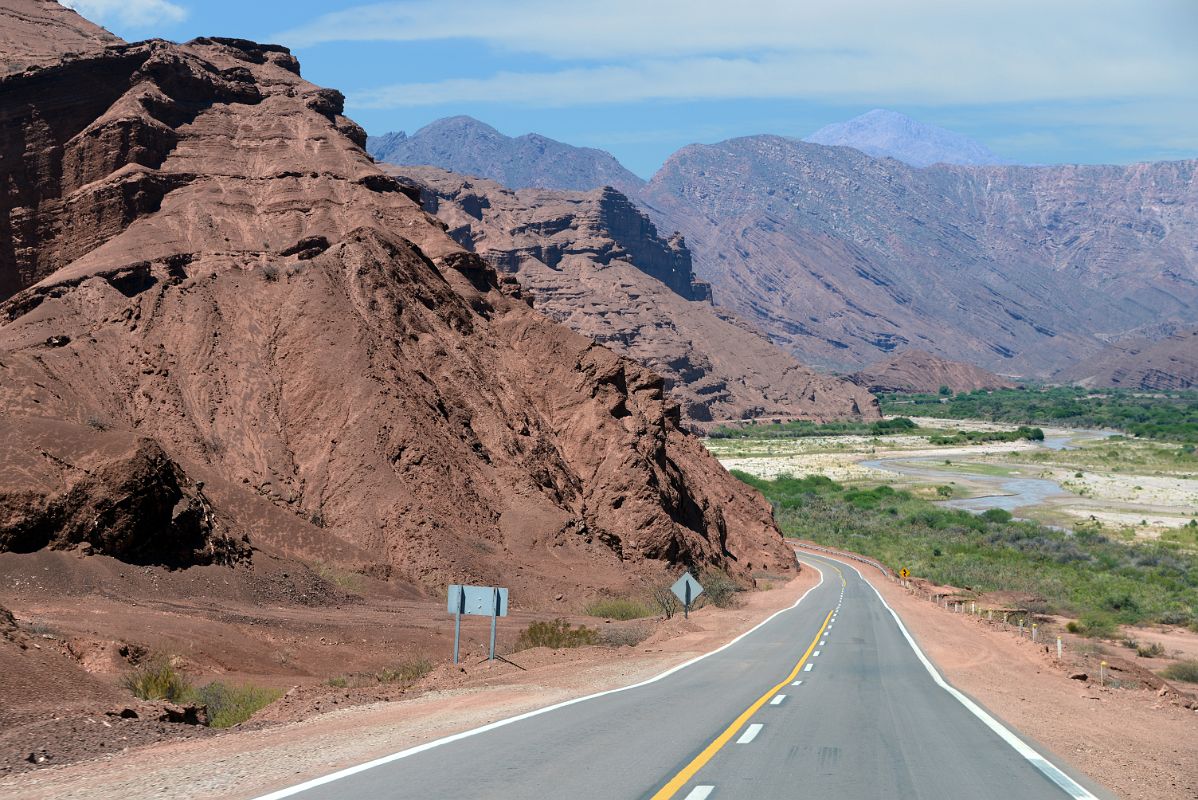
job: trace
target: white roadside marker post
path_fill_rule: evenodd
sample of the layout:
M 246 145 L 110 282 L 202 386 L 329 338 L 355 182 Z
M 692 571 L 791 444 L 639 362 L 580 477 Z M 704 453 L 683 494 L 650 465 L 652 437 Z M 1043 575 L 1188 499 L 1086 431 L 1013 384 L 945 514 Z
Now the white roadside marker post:
M 1037 640 L 1038 623 L 1033 623 L 1031 627 L 1031 640 L 1035 643 Z
M 1059 661 L 1062 657 L 1062 638 L 1058 635 L 1057 640 L 1057 658 Z

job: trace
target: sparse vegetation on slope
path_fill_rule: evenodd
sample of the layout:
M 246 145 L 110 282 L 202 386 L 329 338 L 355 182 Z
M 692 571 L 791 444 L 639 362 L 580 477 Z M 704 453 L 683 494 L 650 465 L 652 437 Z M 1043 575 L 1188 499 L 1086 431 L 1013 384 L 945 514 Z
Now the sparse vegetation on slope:
M 941 506 L 887 486 L 865 489 L 842 485 L 822 476 L 763 480 L 737 471 L 737 477 L 761 491 L 773 503 L 778 521 L 786 534 L 858 552 L 936 582 L 979 591 L 1013 590 L 1043 597 L 1045 610 L 1079 617 L 1078 631 L 1099 636 L 1111 635 L 1115 625 L 1159 621 L 1193 623 L 1198 606 L 1198 556 L 1170 542 L 1125 543 L 1107 537 L 1093 524 L 1067 532 L 997 514 L 978 515 Z

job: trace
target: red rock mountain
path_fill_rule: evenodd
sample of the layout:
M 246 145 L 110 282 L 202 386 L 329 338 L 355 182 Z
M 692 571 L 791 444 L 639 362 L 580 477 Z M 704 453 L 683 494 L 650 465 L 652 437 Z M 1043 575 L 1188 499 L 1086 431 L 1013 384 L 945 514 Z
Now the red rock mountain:
M 947 387 L 955 392 L 965 392 L 982 389 L 1013 388 L 1016 384 L 1008 379 L 969 364 L 951 361 L 919 350 L 903 350 L 879 361 L 849 376 L 849 380 L 874 392 L 936 392 L 942 387 Z
M 585 193 L 529 189 L 513 191 L 491 181 L 465 177 L 431 167 L 387 167 L 403 181 L 415 183 L 423 192 L 425 208 L 448 224 L 448 234 L 483 258 L 503 274 L 513 274 L 541 311 L 583 335 L 641 363 L 665 378 L 667 392 L 680 403 L 685 418 L 692 424 L 765 417 L 827 420 L 848 417 L 878 417 L 876 401 L 869 393 L 843 380 L 813 373 L 731 315 L 710 305 L 709 286 L 694 280 L 690 253 L 680 238 L 662 239 L 644 214 L 620 192 L 609 187 Z
M 109 46 L 0 78 L 0 550 L 80 546 L 138 563 L 257 563 L 260 554 L 327 559 L 434 588 L 450 580 L 503 581 L 529 603 L 565 588 L 622 587 L 673 564 L 720 565 L 743 577 L 755 570 L 794 568 L 766 502 L 727 474 L 679 424 L 679 407 L 665 397 L 663 378 L 535 312 L 475 254 L 465 251 L 364 153 L 365 133 L 342 113 L 342 95 L 302 80 L 296 59 L 284 48 L 230 39 L 200 39 L 180 45 L 157 41 Z M 4 9 L 30 7 L 61 20 L 53 5 L 3 2 Z

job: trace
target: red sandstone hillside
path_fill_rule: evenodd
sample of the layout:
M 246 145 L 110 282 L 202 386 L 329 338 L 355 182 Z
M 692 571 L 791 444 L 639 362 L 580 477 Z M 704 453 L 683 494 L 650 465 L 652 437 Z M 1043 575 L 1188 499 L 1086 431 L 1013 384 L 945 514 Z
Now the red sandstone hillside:
M 425 208 L 448 224 L 450 236 L 478 253 L 500 272 L 513 274 L 538 309 L 581 334 L 639 362 L 665 378 L 667 391 L 681 405 L 684 416 L 691 424 L 766 417 L 826 420 L 850 417 L 876 418 L 879 412 L 874 398 L 849 382 L 810 371 L 734 317 L 711 306 L 707 285 L 694 281 L 690 253 L 681 239 L 662 240 L 646 217 L 621 193 L 609 187 L 585 193 L 529 189 L 513 191 L 485 179 L 468 178 L 431 167 L 387 167 L 402 180 L 415 182 L 424 192 Z
M 4 194 L 0 204 L 0 400 L 0 549 L 19 551 L 82 545 L 137 563 L 258 563 L 263 554 L 326 559 L 431 589 L 451 580 L 502 581 L 530 603 L 570 588 L 620 587 L 658 573 L 667 563 L 721 566 L 742 577 L 757 569 L 793 568 L 765 502 L 732 478 L 678 424 L 678 407 L 663 397 L 663 379 L 535 313 L 476 256 L 463 250 L 365 155 L 363 130 L 341 114 L 341 94 L 306 83 L 286 49 L 227 39 L 201 39 L 182 45 L 156 41 L 108 48 L 2 79 Z
M 914 392 L 919 393 L 936 392 L 942 387 L 947 387 L 955 392 L 1015 387 L 1015 382 L 975 366 L 938 357 L 920 350 L 904 350 L 869 366 L 849 376 L 849 380 L 874 392 Z

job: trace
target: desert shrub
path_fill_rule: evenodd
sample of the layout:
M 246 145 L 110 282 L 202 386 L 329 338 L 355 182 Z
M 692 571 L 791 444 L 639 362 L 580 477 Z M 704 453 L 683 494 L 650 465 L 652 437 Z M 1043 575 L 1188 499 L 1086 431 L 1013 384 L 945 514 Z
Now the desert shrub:
M 247 720 L 256 712 L 278 699 L 282 693 L 280 689 L 247 684 L 240 686 L 232 686 L 219 681 L 214 681 L 191 692 L 188 701 L 207 706 L 210 727 L 225 728 L 239 724 Z
M 954 492 L 953 487 L 946 485 L 941 485 L 936 488 L 937 495 L 946 498 L 951 498 Z
M 397 683 L 406 685 L 413 683 L 431 672 L 434 666 L 433 662 L 426 657 L 420 656 L 403 661 L 393 668 L 387 668 L 378 673 L 378 679 L 380 683 L 391 684 Z
M 106 421 L 99 417 L 95 416 L 89 416 L 86 421 L 87 426 L 93 429 L 101 432 L 106 431 L 111 427 Z
M 653 616 L 655 612 L 654 608 L 638 600 L 630 598 L 603 598 L 588 605 L 585 609 L 585 613 L 590 616 L 618 620 L 622 621 Z
M 993 508 L 985 510 L 980 516 L 988 522 L 995 523 L 1006 523 L 1012 521 L 1013 515 L 1004 509 Z
M 1162 671 L 1162 675 L 1168 679 L 1173 680 L 1191 683 L 1198 683 L 1198 660 L 1191 660 L 1176 661 L 1168 666 Z
M 1152 658 L 1161 656 L 1165 654 L 1165 648 L 1157 641 L 1147 645 L 1140 645 L 1135 648 L 1138 656 L 1148 658 Z
M 721 570 L 711 569 L 704 572 L 699 581 L 705 591 L 702 597 L 706 597 L 706 601 L 719 608 L 727 608 L 734 607 L 738 601 L 736 595 L 744 589 Z
M 323 562 L 317 562 L 312 567 L 314 572 L 323 580 L 336 586 L 345 591 L 353 593 L 360 593 L 363 588 L 363 576 L 355 572 L 338 568 Z
M 262 275 L 265 281 L 270 282 L 277 282 L 279 275 L 279 270 L 277 266 L 273 265 L 268 265 L 262 268 Z
M 642 624 L 623 626 L 604 625 L 598 633 L 599 642 L 605 646 L 616 647 L 627 646 L 631 647 L 639 644 L 650 636 L 652 631 L 649 626 Z
M 192 686 L 186 676 L 176 669 L 166 656 L 158 656 L 150 659 L 124 676 L 121 684 L 136 696 L 144 700 L 168 700 L 174 702 L 186 701 L 192 692 Z
M 676 595 L 674 594 L 669 585 L 663 585 L 654 588 L 652 591 L 652 599 L 659 612 L 667 619 L 672 618 L 679 608 L 680 603 Z
M 546 647 L 552 649 L 572 648 L 596 643 L 598 639 L 597 632 L 584 626 L 572 627 L 568 621 L 560 618 L 552 621 L 534 621 L 519 635 L 515 647 L 516 651 L 539 647 Z

